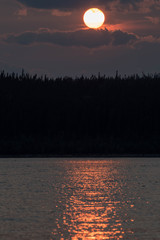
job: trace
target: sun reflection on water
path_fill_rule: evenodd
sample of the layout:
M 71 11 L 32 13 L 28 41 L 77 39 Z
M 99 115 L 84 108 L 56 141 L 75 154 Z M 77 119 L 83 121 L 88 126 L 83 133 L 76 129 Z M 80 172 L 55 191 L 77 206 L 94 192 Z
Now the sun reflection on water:
M 56 227 L 52 233 L 52 239 L 59 239 L 63 240 L 69 239 L 73 240 L 90 239 L 94 240 L 111 239 L 123 239 L 124 231 L 122 227 L 122 221 L 120 215 L 116 210 L 120 208 L 121 202 L 116 199 L 118 199 L 117 195 L 121 195 L 121 184 L 117 182 L 116 178 L 118 173 L 117 171 L 110 171 L 110 163 L 107 167 L 103 168 L 103 164 L 99 166 L 95 163 L 93 164 L 88 164 L 87 167 L 84 164 L 76 165 L 73 170 L 67 168 L 67 178 L 64 185 L 61 190 L 63 195 L 63 200 L 59 205 L 57 211 L 61 212 L 57 218 Z

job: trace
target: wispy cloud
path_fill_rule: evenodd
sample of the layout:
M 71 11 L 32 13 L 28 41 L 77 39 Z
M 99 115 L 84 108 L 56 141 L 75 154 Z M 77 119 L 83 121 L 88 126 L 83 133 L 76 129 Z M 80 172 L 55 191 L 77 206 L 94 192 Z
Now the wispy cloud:
M 21 16 L 27 16 L 27 8 L 21 8 L 23 9 L 19 9 L 16 13 L 16 15 Z
M 57 16 L 60 17 L 65 16 L 63 17 L 67 16 L 70 16 L 71 14 L 71 12 L 62 11 L 55 9 L 53 9 L 52 12 L 51 12 L 53 16 Z
M 150 21 L 151 23 L 155 24 L 159 24 L 160 22 L 160 17 L 156 17 L 146 16 L 146 19 Z

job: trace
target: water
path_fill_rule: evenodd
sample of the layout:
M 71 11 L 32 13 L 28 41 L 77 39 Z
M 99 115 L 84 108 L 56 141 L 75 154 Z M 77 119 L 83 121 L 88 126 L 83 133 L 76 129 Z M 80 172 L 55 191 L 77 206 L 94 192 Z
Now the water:
M 89 239 L 93 240 L 122 239 L 131 240 L 135 239 L 140 240 L 160 240 L 160 159 L 140 159 L 136 158 L 128 159 L 64 159 L 40 159 L 0 159 L 0 240 L 72 240 Z

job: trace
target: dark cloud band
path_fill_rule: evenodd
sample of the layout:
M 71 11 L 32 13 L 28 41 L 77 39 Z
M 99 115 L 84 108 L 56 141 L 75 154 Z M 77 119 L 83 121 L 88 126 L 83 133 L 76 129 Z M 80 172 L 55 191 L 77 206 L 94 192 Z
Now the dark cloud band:
M 110 3 L 113 2 L 118 2 L 115 0 L 77 0 L 17 0 L 17 1 L 26 6 L 39 9 L 54 9 L 65 10 L 69 10 L 79 8 L 83 8 L 97 6 L 101 5 L 106 6 Z M 131 4 L 133 5 L 138 2 L 142 2 L 144 0 L 119 0 L 120 3 L 125 4 Z
M 116 45 L 116 46 L 121 45 L 126 45 L 132 42 L 137 40 L 137 37 L 135 35 L 120 31 L 120 30 L 112 32 L 108 31 L 107 29 L 103 30 L 96 30 L 90 29 L 88 30 L 79 30 L 72 32 L 52 32 L 48 30 L 42 30 L 35 32 L 25 32 L 18 35 L 10 35 L 5 38 L 5 42 L 10 43 L 15 43 L 23 45 L 30 45 L 36 43 L 44 43 L 57 45 L 66 46 L 80 46 L 90 48 L 96 48 L 101 46 Z

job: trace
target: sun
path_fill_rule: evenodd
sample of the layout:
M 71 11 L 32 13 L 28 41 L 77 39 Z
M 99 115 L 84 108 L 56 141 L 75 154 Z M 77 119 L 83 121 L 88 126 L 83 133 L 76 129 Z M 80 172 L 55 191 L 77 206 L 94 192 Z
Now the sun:
M 85 13 L 83 17 L 84 23 L 85 23 L 87 27 L 96 29 L 102 26 L 105 20 L 105 16 L 103 12 L 100 9 L 96 8 L 90 8 L 92 9 L 88 9 Z

